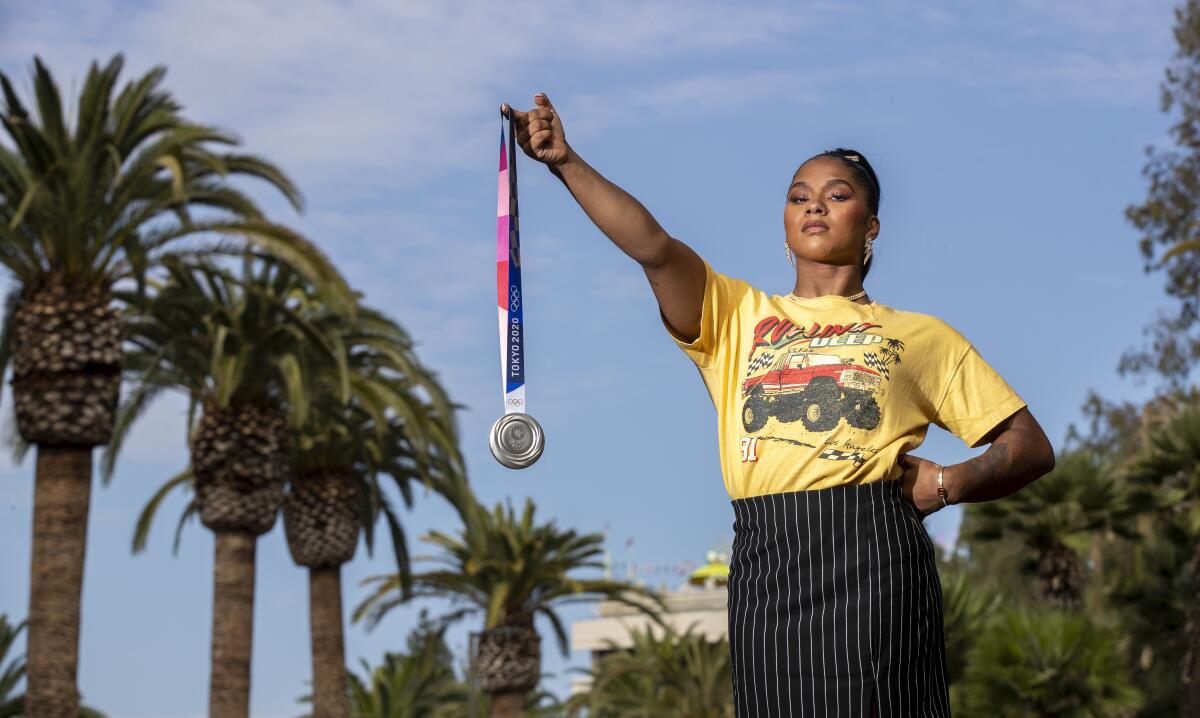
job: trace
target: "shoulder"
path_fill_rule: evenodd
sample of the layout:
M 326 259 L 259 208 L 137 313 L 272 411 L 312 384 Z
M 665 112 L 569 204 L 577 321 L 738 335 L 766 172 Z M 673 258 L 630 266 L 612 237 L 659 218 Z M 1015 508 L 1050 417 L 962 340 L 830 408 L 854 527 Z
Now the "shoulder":
M 767 298 L 767 293 L 744 280 L 727 274 L 716 269 L 705 258 L 704 262 L 706 277 L 705 292 L 721 298 L 728 305 L 737 305 L 748 299 Z
M 951 346 L 965 351 L 970 345 L 970 341 L 956 328 L 946 321 L 932 314 L 921 312 L 901 309 L 877 303 L 876 315 L 884 326 L 906 333 L 920 335 L 945 346 Z
M 745 291 L 750 291 L 757 292 L 761 291 L 746 281 L 716 269 L 708 260 L 702 258 L 706 273 L 706 276 L 709 282 L 718 282 L 726 286 L 739 289 Z

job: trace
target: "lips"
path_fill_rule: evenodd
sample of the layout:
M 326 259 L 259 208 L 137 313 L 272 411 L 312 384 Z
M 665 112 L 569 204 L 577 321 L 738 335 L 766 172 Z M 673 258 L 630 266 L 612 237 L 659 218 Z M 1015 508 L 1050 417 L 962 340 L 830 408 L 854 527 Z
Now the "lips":
M 802 232 L 819 231 L 828 230 L 828 226 L 823 222 L 817 221 L 811 221 L 804 224 L 802 228 Z

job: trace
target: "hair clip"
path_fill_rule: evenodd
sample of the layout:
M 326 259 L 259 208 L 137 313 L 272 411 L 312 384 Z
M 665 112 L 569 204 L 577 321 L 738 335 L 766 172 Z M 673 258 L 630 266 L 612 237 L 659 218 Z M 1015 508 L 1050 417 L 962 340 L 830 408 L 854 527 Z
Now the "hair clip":
M 857 163 L 861 160 L 861 156 L 857 154 L 846 154 L 841 156 L 845 157 L 844 158 Z

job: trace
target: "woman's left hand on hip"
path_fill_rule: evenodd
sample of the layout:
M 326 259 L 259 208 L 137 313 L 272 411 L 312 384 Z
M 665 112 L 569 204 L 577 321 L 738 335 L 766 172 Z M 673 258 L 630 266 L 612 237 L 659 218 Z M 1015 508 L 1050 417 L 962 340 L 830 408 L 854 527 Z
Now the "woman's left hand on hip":
M 903 496 L 925 517 L 944 507 L 937 493 L 937 479 L 938 465 L 931 461 L 914 455 L 902 454 L 897 461 L 903 470 L 901 479 Z

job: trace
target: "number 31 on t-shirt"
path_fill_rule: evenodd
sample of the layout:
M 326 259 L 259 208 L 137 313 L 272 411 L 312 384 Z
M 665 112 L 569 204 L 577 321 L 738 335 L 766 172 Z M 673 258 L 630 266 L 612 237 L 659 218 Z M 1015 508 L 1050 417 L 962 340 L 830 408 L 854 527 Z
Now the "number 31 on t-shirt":
M 754 462 L 758 460 L 757 451 L 759 437 L 744 437 L 740 438 L 741 450 L 741 459 L 743 463 L 748 462 Z

